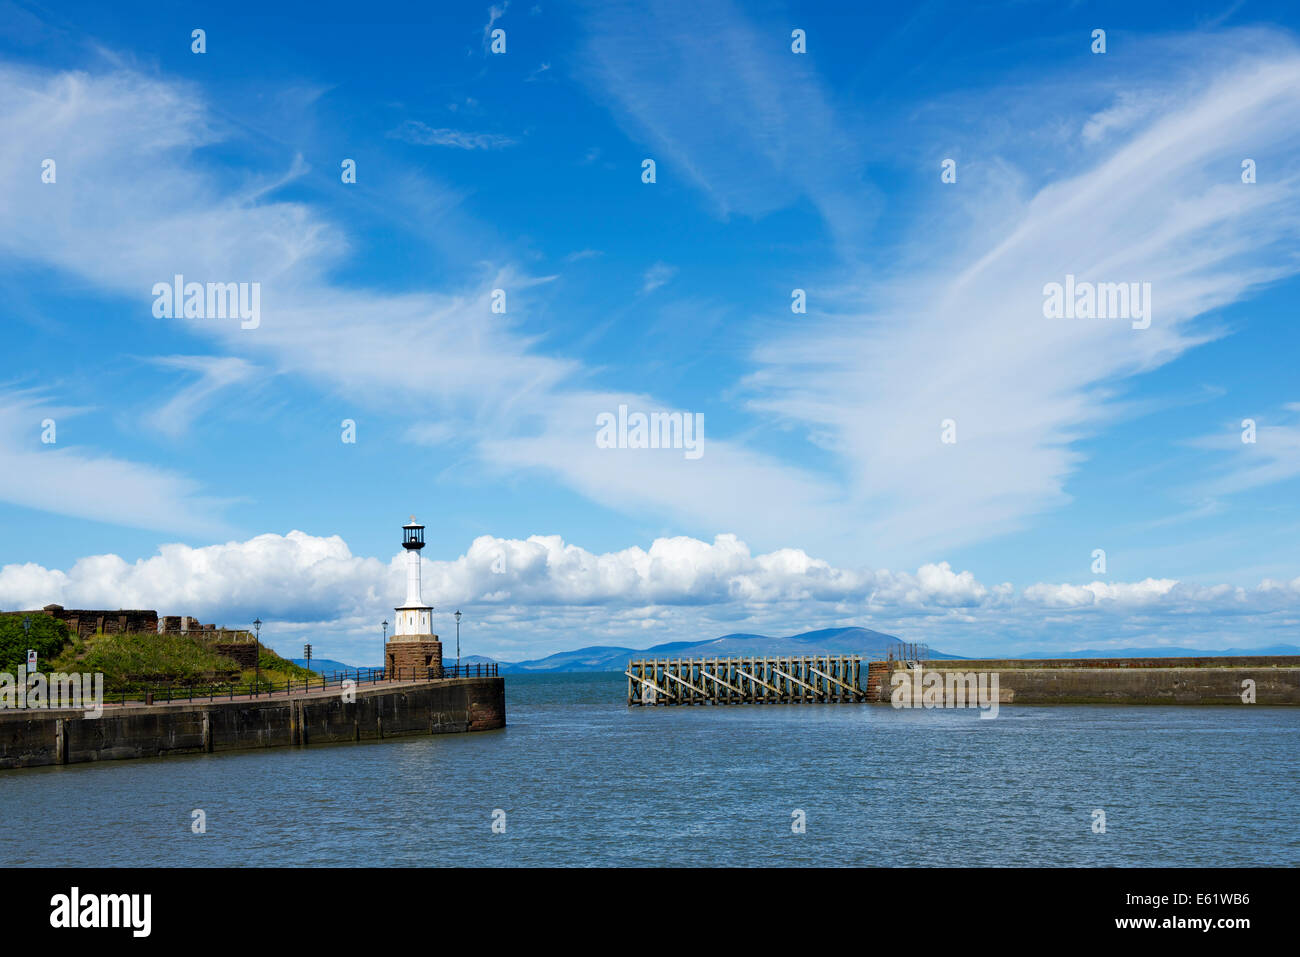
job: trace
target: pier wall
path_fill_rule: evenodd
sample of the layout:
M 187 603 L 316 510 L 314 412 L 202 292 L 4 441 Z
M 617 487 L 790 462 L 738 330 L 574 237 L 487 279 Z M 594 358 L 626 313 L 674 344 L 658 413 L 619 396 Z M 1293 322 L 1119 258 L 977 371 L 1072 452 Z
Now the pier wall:
M 1121 704 L 1211 704 L 1242 705 L 1245 680 L 1254 681 L 1255 703 L 1265 705 L 1300 705 L 1300 656 L 1115 659 L 969 660 L 937 660 L 920 662 L 923 672 L 997 673 L 1001 703 L 1054 704 L 1116 703 Z M 874 693 L 868 700 L 890 701 L 891 689 L 889 672 L 903 665 L 893 662 L 871 674 L 880 684 L 868 686 Z
M 391 688 L 356 688 L 354 702 L 346 702 L 338 691 L 259 701 L 220 701 L 144 706 L 107 707 L 99 719 L 85 718 L 80 711 L 0 711 L 0 769 L 209 752 L 358 741 L 401 736 L 489 730 L 505 726 L 504 680 L 500 677 L 443 679 Z

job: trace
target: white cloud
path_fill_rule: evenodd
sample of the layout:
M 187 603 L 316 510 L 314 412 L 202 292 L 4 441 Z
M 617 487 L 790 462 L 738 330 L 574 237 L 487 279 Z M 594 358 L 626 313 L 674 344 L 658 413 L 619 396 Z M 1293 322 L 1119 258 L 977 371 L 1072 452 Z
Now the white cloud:
M 610 100 L 611 114 L 662 153 L 661 168 L 674 168 L 712 196 L 721 211 L 763 216 L 800 195 L 810 198 L 835 238 L 846 266 L 800 282 L 813 288 L 813 311 L 786 334 L 765 337 L 755 351 L 751 410 L 802 432 L 843 476 L 838 518 L 799 539 L 842 557 L 869 541 L 873 557 L 914 559 L 1018 529 L 1034 514 L 1068 503 L 1067 484 L 1083 459 L 1074 446 L 1118 415 L 1123 384 L 1219 334 L 1191 323 L 1300 269 L 1291 252 L 1300 231 L 1300 57 L 1288 36 L 1266 29 L 1146 39 L 1142 62 L 1127 63 L 1125 90 L 1072 72 L 1016 87 L 964 90 L 955 102 L 908 104 L 895 125 L 915 140 L 917 123 L 934 113 L 947 118 L 945 135 L 979 147 L 956 188 L 937 190 L 931 208 L 916 216 L 918 238 L 884 262 L 877 253 L 860 266 L 854 231 L 873 216 L 878 198 L 857 175 L 874 142 L 897 143 L 889 130 L 855 128 L 852 116 L 837 114 L 806 58 L 790 56 L 725 0 L 658 4 L 631 17 L 594 9 L 587 23 L 591 89 Z M 1049 322 L 1042 317 L 1042 286 L 1071 274 L 1100 281 L 1151 282 L 1157 315 L 1151 329 L 1136 331 L 1117 323 Z M 1239 182 L 1238 160 L 1224 161 L 1223 143 L 1245 143 L 1271 176 L 1248 188 Z M 958 445 L 939 443 L 941 421 L 958 421 Z M 938 145 L 926 142 L 914 162 L 930 165 Z M 952 116 L 970 117 L 970 129 L 954 132 Z M 702 24 L 728 21 L 725 37 Z
M 1201 643 L 1206 647 L 1259 644 L 1279 630 L 1292 636 L 1300 608 L 1300 581 L 1263 581 L 1255 588 L 1149 580 L 1133 583 L 1035 584 L 1017 594 L 1010 585 L 983 585 L 968 571 L 954 572 L 947 562 L 924 565 L 915 572 L 839 568 L 791 547 L 759 555 L 729 533 L 708 542 L 685 537 L 659 538 L 649 546 L 596 554 L 550 534 L 521 540 L 480 536 L 458 558 L 423 562 L 424 598 L 435 605 L 444 633 L 453 609 L 465 610 L 475 652 L 519 660 L 596 643 L 639 647 L 670 640 L 700 640 L 735 631 L 790 634 L 819 627 L 858 624 L 928 643 L 940 650 L 970 654 L 1002 650 L 1011 639 L 1038 650 L 1098 646 L 1127 635 L 1127 643 Z M 404 553 L 384 559 L 355 556 L 339 536 L 318 537 L 295 531 L 198 548 L 169 543 L 155 556 L 130 563 L 115 555 L 86 556 L 65 571 L 30 564 L 0 567 L 0 606 L 27 609 L 54 601 L 69 607 L 149 607 L 237 627 L 260 615 L 281 644 L 309 636 L 327 657 L 373 656 L 384 619 L 405 591 Z M 1233 632 L 1238 626 L 1250 628 L 1249 639 Z
M 1174 108 L 1155 116 L 1095 162 L 1018 198 L 1019 174 L 991 163 L 985 179 L 969 176 L 961 188 L 961 215 L 940 247 L 925 239 L 932 265 L 850 292 L 831 290 L 830 315 L 810 316 L 789 334 L 767 340 L 755 350 L 760 369 L 749 379 L 754 409 L 802 427 L 843 464 L 855 517 L 842 523 L 855 539 L 892 546 L 886 554 L 915 558 L 1018 529 L 1034 514 L 1068 502 L 1067 483 L 1082 459 L 1073 446 L 1123 411 L 1116 401 L 1126 379 L 1159 367 L 1215 334 L 1192 322 L 1300 268 L 1291 251 L 1300 232 L 1300 60 L 1294 49 L 1268 49 L 1205 65 L 1206 76 L 1186 83 Z M 1150 329 L 1133 329 L 1128 321 L 1044 319 L 1043 286 L 1069 274 L 1098 281 L 1151 283 L 1154 306 Z M 1224 142 L 1247 142 L 1272 172 L 1267 182 L 1242 185 L 1236 161 L 1224 162 Z M 957 444 L 941 443 L 941 421 L 956 420 Z
M 845 118 L 836 115 L 805 57 L 790 55 L 779 39 L 749 23 L 742 8 L 725 0 L 671 0 L 633 7 L 593 7 L 585 25 L 588 35 L 582 67 L 593 95 L 609 101 L 611 115 L 639 141 L 648 139 L 660 160 L 660 175 L 692 181 L 712 199 L 722 216 L 735 212 L 755 218 L 784 207 L 801 195 L 810 198 L 841 239 L 862 229 L 869 188 L 855 177 L 827 173 L 855 161 L 860 152 L 845 131 Z
M 236 195 L 223 188 L 189 152 L 225 136 L 193 88 L 118 68 L 108 73 L 61 73 L 0 66 L 0 180 L 17 183 L 32 151 L 39 149 L 65 159 L 57 186 L 14 192 L 0 208 L 0 250 L 21 260 L 42 262 L 138 303 L 141 323 L 170 322 L 272 372 L 293 374 L 375 408 L 390 411 L 396 401 L 419 399 L 422 417 L 465 423 L 460 432 L 489 470 L 544 471 L 602 502 L 630 511 L 656 510 L 711 527 L 743 527 L 756 515 L 755 534 L 791 529 L 791 523 L 827 524 L 829 489 L 803 471 L 713 435 L 700 463 L 595 448 L 595 416 L 624 402 L 644 408 L 664 408 L 654 397 L 581 391 L 583 367 L 571 359 L 539 354 L 536 342 L 515 330 L 513 316 L 526 312 L 537 287 L 554 277 L 530 277 L 512 266 L 484 269 L 454 290 L 397 294 L 342 285 L 328 278 L 350 246 L 346 235 L 309 204 L 268 199 L 268 183 L 248 184 Z M 258 281 L 262 289 L 261 326 L 242 331 L 237 323 L 153 319 L 151 287 L 177 273 L 199 281 Z M 492 289 L 509 289 L 510 316 L 487 320 Z M 392 377 L 393 356 L 436 375 Z M 44 507 L 64 512 L 74 497 L 38 496 Z M 180 428 L 187 410 L 184 397 L 164 422 Z M 102 520 L 119 518 L 109 499 L 96 496 Z M 444 439 L 412 422 L 416 440 Z M 789 504 L 778 512 L 765 506 L 776 499 Z
M 108 519 L 122 525 L 176 533 L 223 534 L 228 528 L 219 516 L 222 502 L 204 494 L 201 484 L 176 472 L 126 460 L 77 441 L 73 421 L 87 410 L 56 406 L 35 391 L 10 391 L 0 395 L 0 501 L 87 519 Z M 41 441 L 46 418 L 54 420 L 54 443 L 46 444 Z
M 476 133 L 447 128 L 432 128 L 420 121 L 408 120 L 389 133 L 390 137 L 419 145 L 441 145 L 467 150 L 489 150 L 500 149 L 515 145 L 518 142 L 514 138 L 500 134 Z
M 1165 97 L 1121 91 L 1111 106 L 1090 116 L 1082 127 L 1081 136 L 1086 143 L 1094 144 L 1115 133 L 1131 129 L 1139 122 L 1158 110 L 1167 108 L 1172 105 Z
M 343 285 L 330 277 L 349 249 L 349 238 L 309 204 L 273 200 L 274 176 L 231 191 L 194 154 L 229 134 L 193 87 L 122 69 L 82 74 L 0 66 L 0 178 L 20 183 L 35 151 L 61 157 L 57 187 L 9 191 L 0 209 L 0 252 L 56 268 L 137 303 L 146 323 L 152 283 L 173 276 L 263 283 L 262 326 L 251 332 L 211 323 L 182 326 L 227 353 L 383 409 L 417 398 L 424 422 L 470 422 L 463 434 L 488 470 L 548 473 L 595 501 L 634 516 L 666 516 L 704 530 L 735 529 L 767 548 L 795 540 L 837 559 L 919 563 L 956 545 L 1004 533 L 1067 498 L 1065 485 L 1080 459 L 1071 444 L 1113 415 L 1112 396 L 1125 378 L 1158 366 L 1205 338 L 1189 321 L 1297 268 L 1286 252 L 1300 221 L 1300 189 L 1291 157 L 1300 156 L 1300 58 L 1278 46 L 1211 63 L 1173 99 L 1183 104 L 1088 152 L 1087 163 L 1026 196 L 1015 165 L 990 162 L 988 183 L 962 177 L 963 202 L 937 220 L 948 238 L 923 270 L 907 270 L 867 289 L 842 281 L 813 301 L 830 302 L 836 315 L 801 317 L 797 334 L 760 344 L 747 388 L 763 424 L 797 427 L 829 453 L 830 466 L 814 473 L 797 452 L 778 458 L 709 429 L 702 459 L 595 447 L 595 416 L 619 407 L 669 408 L 655 397 L 583 390 L 583 364 L 547 353 L 512 323 L 539 299 L 542 281 L 511 266 L 487 267 L 456 289 L 398 294 Z M 759 215 L 790 201 L 792 183 L 844 234 L 872 204 L 842 178 L 848 138 L 811 73 L 776 80 L 752 54 L 761 37 L 743 23 L 724 37 L 673 28 L 668 52 L 647 49 L 644 28 L 625 16 L 592 25 L 596 70 L 610 80 L 611 95 L 728 209 Z M 1068 273 L 1153 282 L 1157 318 L 1150 329 L 1041 319 L 1041 286 Z M 111 519 L 142 510 L 115 508 L 109 492 L 127 495 L 127 482 L 108 484 L 101 496 L 47 495 L 11 478 L 0 490 L 6 500 Z M 1271 175 L 1246 188 L 1218 163 L 1224 139 L 1251 143 Z M 489 293 L 508 286 L 512 316 L 485 323 Z M 163 502 L 197 502 L 195 486 L 172 475 Z M 181 395 L 163 420 L 180 429 L 196 405 Z M 394 378 L 389 374 L 396 355 L 436 375 Z M 447 431 L 410 424 L 418 441 L 446 441 Z M 957 419 L 959 443 L 939 443 L 940 421 Z M 692 123 L 669 109 L 684 98 L 697 105 Z M 1054 122 L 1055 106 L 1038 104 L 1041 123 Z M 684 58 L 680 71 L 663 70 L 664 56 Z M 678 94 L 695 86 L 706 91 L 698 101 Z
M 644 275 L 641 292 L 643 295 L 648 294 L 668 283 L 677 274 L 677 267 L 661 262 L 657 262 L 648 269 Z
M 1167 598 L 1178 583 L 1174 580 L 1164 579 L 1148 579 L 1135 583 L 1109 583 L 1098 581 L 1085 585 L 1058 585 L 1038 584 L 1027 587 L 1024 593 L 1026 601 L 1048 607 L 1063 608 L 1073 608 L 1099 605 L 1105 602 L 1128 606 L 1156 604 Z
M 509 0 L 505 0 L 502 4 L 490 6 L 488 12 L 489 17 L 482 34 L 483 47 L 485 51 L 489 48 L 491 37 L 491 32 L 496 22 L 504 16 L 509 6 Z
M 228 387 L 248 381 L 256 371 L 256 366 L 238 357 L 196 356 L 164 356 L 151 358 L 150 362 L 168 368 L 199 373 L 198 380 L 180 390 L 166 403 L 143 418 L 145 424 L 169 436 L 177 436 L 187 432 L 196 417 L 202 414 L 211 399 Z
M 1226 496 L 1288 480 L 1300 475 L 1300 425 L 1293 421 L 1300 409 L 1294 402 L 1283 405 L 1285 414 L 1280 422 L 1273 415 L 1256 417 L 1254 442 L 1242 442 L 1244 430 L 1239 422 L 1226 423 L 1222 430 L 1214 434 L 1202 436 L 1188 443 L 1194 447 L 1223 453 L 1216 473 L 1194 485 L 1196 493 L 1207 496 Z

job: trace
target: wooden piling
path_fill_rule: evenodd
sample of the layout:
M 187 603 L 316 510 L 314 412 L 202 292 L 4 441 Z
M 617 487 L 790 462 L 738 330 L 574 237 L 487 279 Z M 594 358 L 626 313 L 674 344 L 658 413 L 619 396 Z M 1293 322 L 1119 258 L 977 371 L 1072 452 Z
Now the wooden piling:
M 845 703 L 866 701 L 866 691 L 861 686 L 862 669 L 860 655 L 821 655 L 793 657 L 704 658 L 694 659 L 671 658 L 630 661 L 626 670 L 628 706 L 782 703 Z

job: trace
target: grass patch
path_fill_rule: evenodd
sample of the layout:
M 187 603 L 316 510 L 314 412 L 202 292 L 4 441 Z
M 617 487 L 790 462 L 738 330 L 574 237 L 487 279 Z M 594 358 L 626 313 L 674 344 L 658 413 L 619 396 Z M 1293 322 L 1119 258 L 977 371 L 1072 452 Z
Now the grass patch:
M 19 665 L 25 665 L 28 648 L 37 650 L 40 670 L 44 672 L 80 672 L 104 674 L 105 689 L 115 691 L 168 686 L 179 688 L 234 683 L 250 686 L 258 672 L 253 668 L 242 669 L 237 661 L 216 651 L 216 642 L 252 641 L 252 635 L 238 632 L 162 634 L 148 633 L 100 633 L 84 638 L 73 635 L 62 621 L 45 614 L 32 614 L 30 635 L 23 630 L 23 615 L 0 614 L 0 670 L 15 674 Z M 262 644 L 259 657 L 261 688 L 283 687 L 288 680 L 298 684 L 309 678 L 319 680 L 312 672 L 279 656 L 275 651 Z
M 183 634 L 118 633 L 110 634 L 99 633 L 84 640 L 74 640 L 46 670 L 104 673 L 106 688 L 113 689 L 145 684 L 187 685 L 232 679 L 239 671 L 238 663 L 220 654 L 203 641 Z

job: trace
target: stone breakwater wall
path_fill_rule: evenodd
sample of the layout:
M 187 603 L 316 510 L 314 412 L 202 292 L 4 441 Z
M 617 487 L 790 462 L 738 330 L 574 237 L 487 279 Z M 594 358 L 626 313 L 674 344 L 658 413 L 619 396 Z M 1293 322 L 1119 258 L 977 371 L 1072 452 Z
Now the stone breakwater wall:
M 1243 694 L 1249 687 L 1258 705 L 1300 705 L 1300 656 L 1241 656 L 1235 657 L 1163 658 L 932 660 L 919 663 L 924 672 L 997 673 L 1000 699 L 1003 703 L 1059 704 L 1205 704 L 1244 705 Z M 904 665 L 898 662 L 872 662 L 869 668 L 868 699 L 889 702 L 891 694 L 890 674 Z
M 106 707 L 102 717 L 93 720 L 76 711 L 0 711 L 0 769 L 251 749 L 360 741 L 402 736 L 490 730 L 505 727 L 504 679 L 498 678 L 443 679 L 388 688 L 356 688 L 354 702 L 346 702 L 338 690 L 286 698 L 245 701 L 220 701 L 144 706 Z

